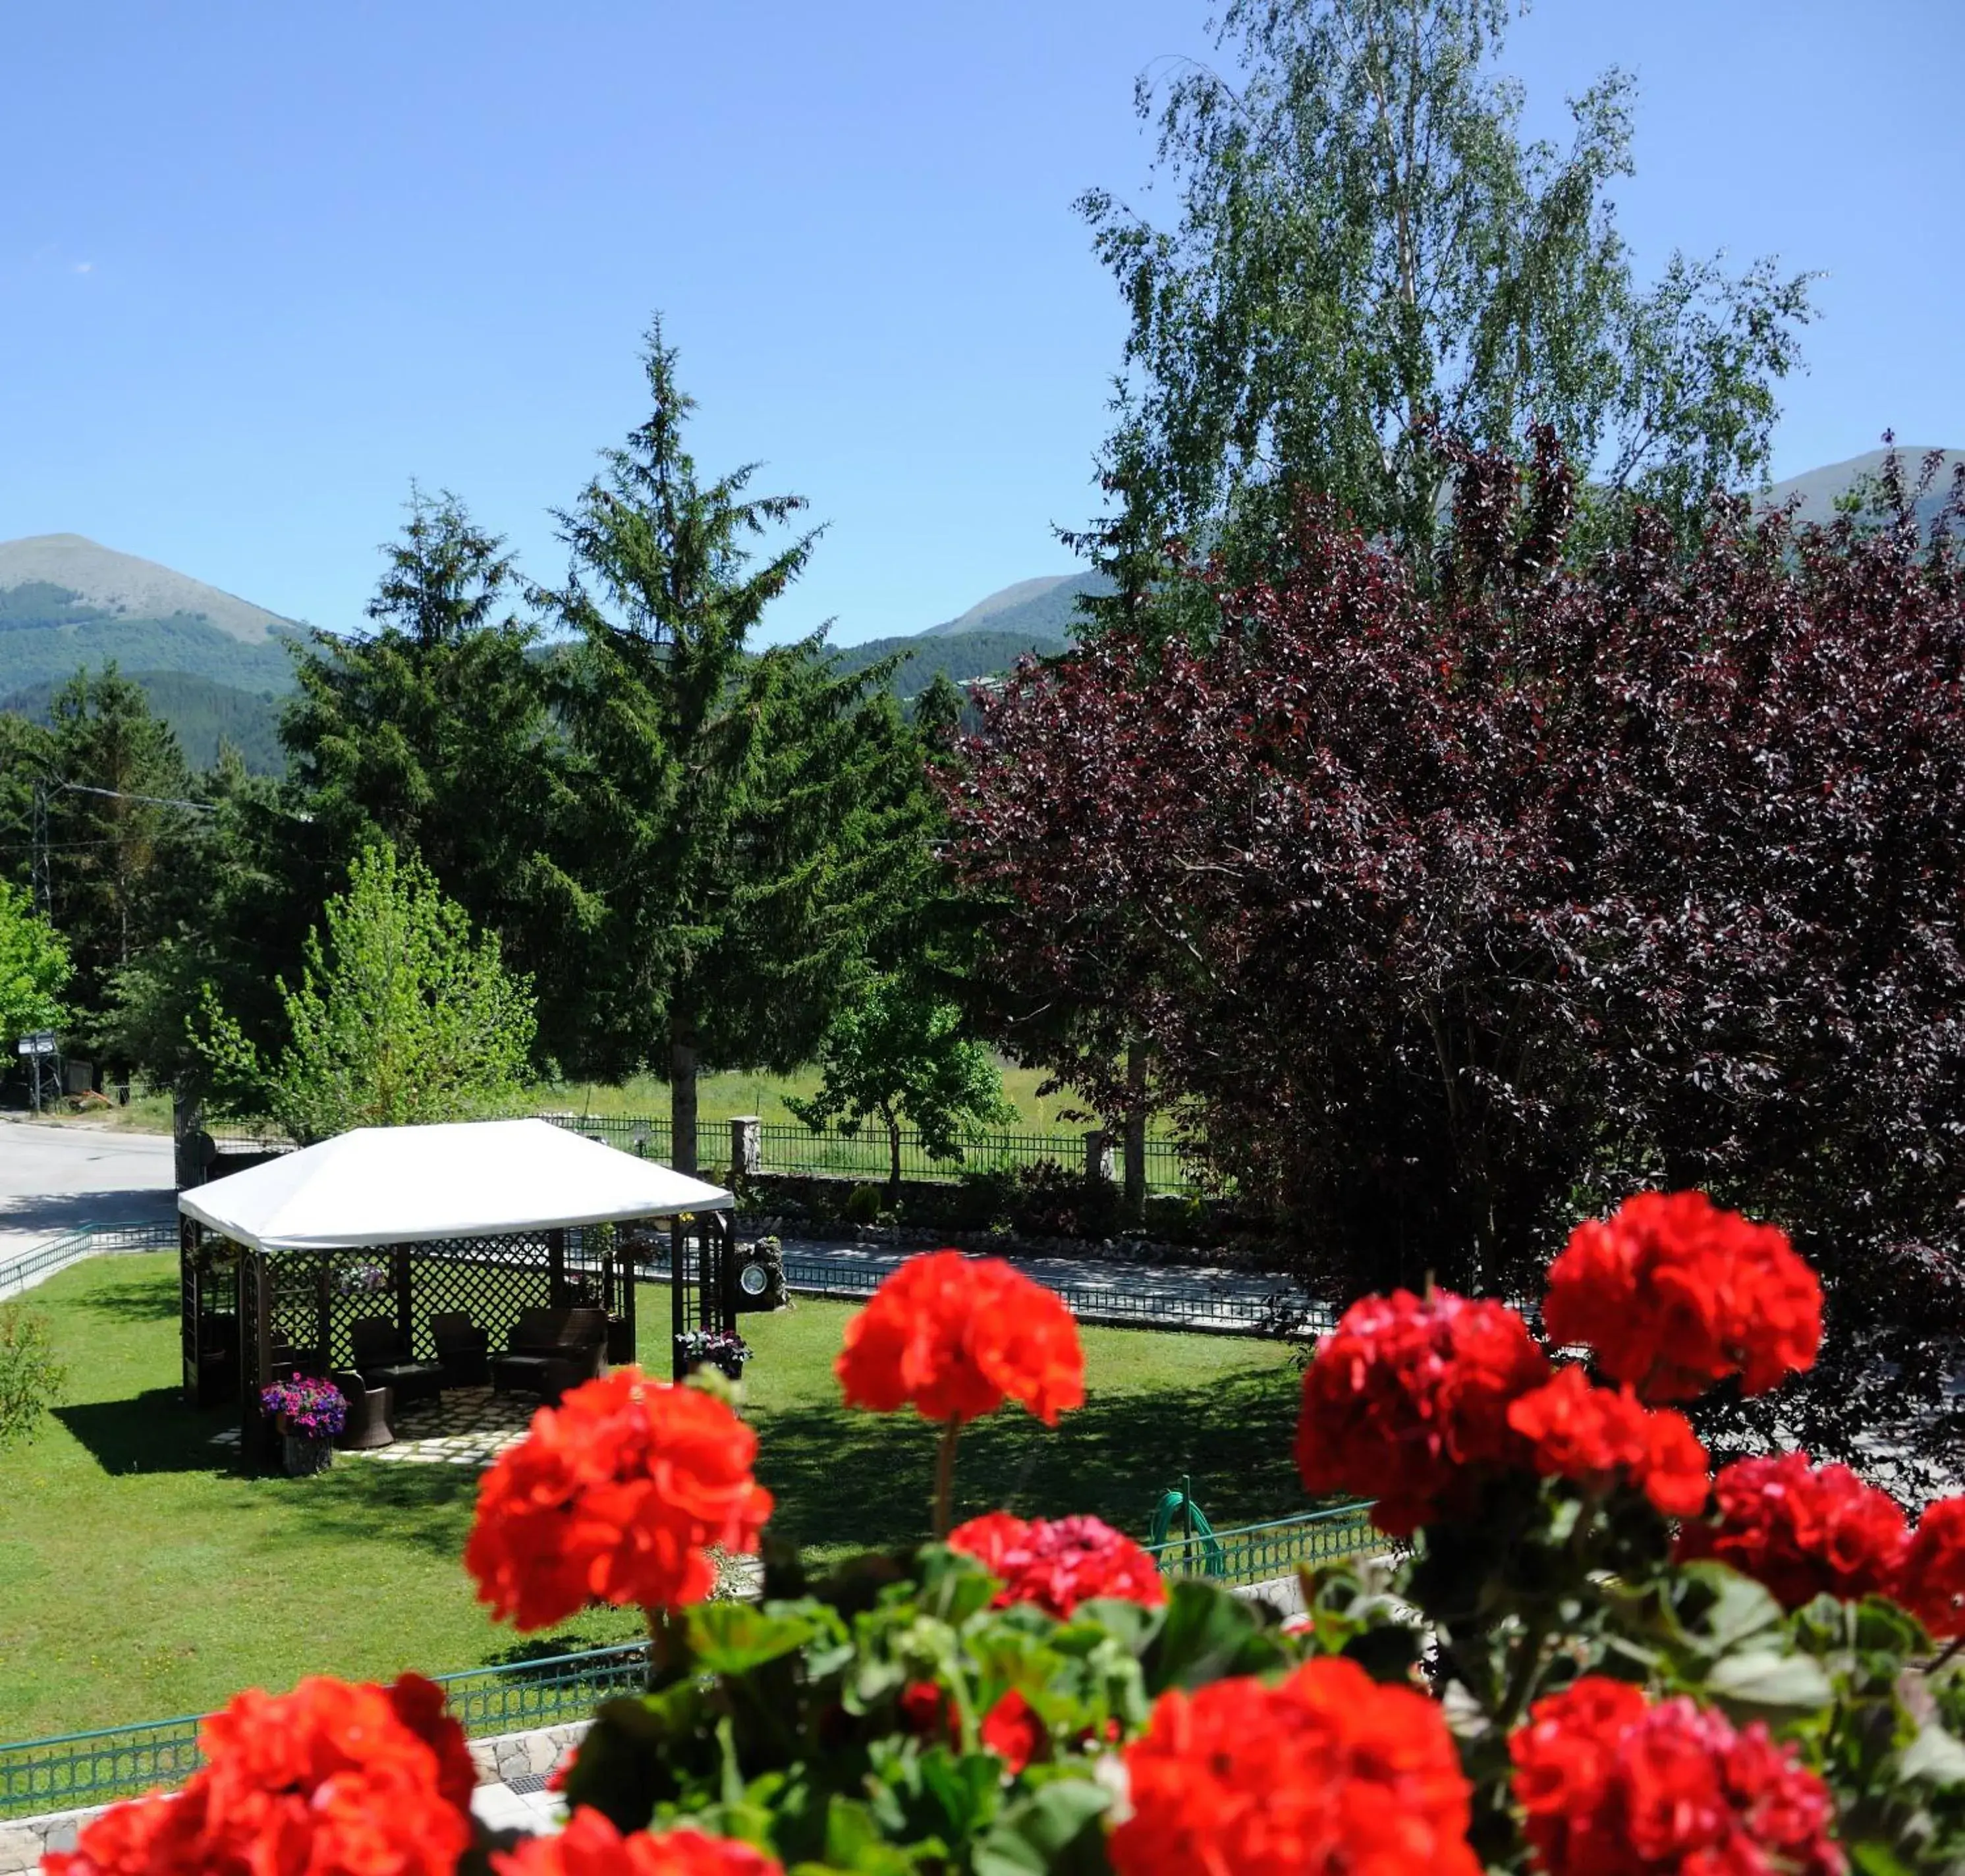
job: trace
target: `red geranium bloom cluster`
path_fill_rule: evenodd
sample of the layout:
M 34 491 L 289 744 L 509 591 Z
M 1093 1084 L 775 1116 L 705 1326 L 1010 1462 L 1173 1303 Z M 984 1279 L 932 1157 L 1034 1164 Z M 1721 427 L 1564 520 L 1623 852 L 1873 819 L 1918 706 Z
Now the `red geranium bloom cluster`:
M 1439 1292 L 1425 1299 L 1401 1291 L 1354 1303 L 1323 1343 L 1305 1375 L 1294 1456 L 1305 1486 L 1313 1493 L 1348 1491 L 1376 1498 L 1374 1520 L 1386 1533 L 1401 1537 L 1461 1507 L 1481 1468 L 1527 1463 L 1528 1444 L 1508 1424 L 1511 1402 L 1548 1380 L 1549 1363 L 1517 1313 L 1503 1305 Z
M 528 1838 L 513 1852 L 496 1855 L 491 1860 L 498 1876 L 782 1876 L 781 1865 L 769 1855 L 742 1841 L 709 1836 L 687 1828 L 661 1833 L 636 1832 L 625 1836 L 598 1810 L 583 1807 L 574 1811 L 564 1832 Z
M 1780 1230 L 1715 1208 L 1702 1192 L 1641 1193 L 1628 1199 L 1610 1219 L 1580 1223 L 1551 1269 L 1543 1321 L 1552 1343 L 1588 1344 L 1604 1372 L 1651 1400 L 1693 1399 L 1715 1382 L 1738 1372 L 1744 1392 L 1760 1393 L 1813 1363 L 1821 1339 L 1822 1294 L 1819 1281 Z
M 848 1323 L 835 1369 L 847 1405 L 890 1412 L 910 1404 L 931 1421 L 966 1422 L 995 1411 L 1006 1398 L 1018 1401 L 1048 1425 L 1084 1401 L 1083 1359 L 1074 1318 L 1057 1295 L 998 1259 L 975 1259 L 950 1249 L 910 1258 L 883 1281 L 862 1311 Z
M 304 1872 L 306 1876 L 450 1876 L 471 1838 L 469 1806 L 475 1775 L 460 1726 L 445 1712 L 442 1689 L 420 1677 L 405 1675 L 388 1688 L 314 1677 L 279 1697 L 249 1691 L 205 1722 L 200 1739 L 206 1762 L 175 1797 L 153 1796 L 114 1806 L 84 1829 L 73 1852 L 50 1854 L 43 1865 L 55 1876 L 269 1876 L 275 1872 Z
M 751 1475 L 756 1437 L 725 1403 L 695 1388 L 675 1387 L 627 1367 L 568 1392 L 558 1406 L 540 1410 L 525 1438 L 500 1456 L 483 1479 L 465 1559 L 482 1600 L 524 1630 L 561 1622 L 593 1601 L 672 1608 L 706 1599 L 715 1588 L 716 1572 L 706 1546 L 754 1553 L 773 1501 Z
M 1777 1872 L 1839 1876 L 1844 1859 L 1830 1838 L 1833 1804 L 1823 1782 L 1773 1742 L 1761 1723 L 1739 1732 L 1722 1716 L 1682 1697 L 1652 1704 L 1637 1687 L 1600 1677 L 1585 1677 L 1561 1693 L 1539 1701 L 1510 1740 L 1515 1794 L 1526 1815 L 1526 1831 L 1539 1868 L 1552 1876 L 1777 1876 Z
M 1514 1400 L 1508 1409 L 1509 1424 L 1532 1444 L 1534 1468 L 1544 1476 L 1562 1477 L 1600 1493 L 1625 1480 L 1638 1486 L 1659 1511 L 1671 1516 L 1691 1517 L 1703 1510 L 1709 1488 L 1708 1455 L 1684 1417 L 1672 1409 L 1646 1409 L 1629 1390 L 1595 1387 L 1580 1366 L 1561 1369 L 1551 1382 Z
M 1166 1601 L 1166 1588 L 1153 1559 L 1135 1541 L 1090 1515 L 1026 1521 L 1005 1511 L 993 1511 L 954 1530 L 947 1540 L 951 1547 L 975 1557 L 1005 1584 L 993 1606 L 1033 1602 L 1060 1620 L 1085 1601 L 1105 1597 L 1155 1606 Z
M 1947 1640 L 1965 1633 L 1965 1498 L 1954 1497 L 1934 1502 L 1925 1509 L 1906 1549 L 1900 1569 L 1896 1598 L 1916 1615 L 1934 1636 Z
M 1824 1591 L 1848 1601 L 1896 1591 L 1908 1537 L 1905 1514 L 1893 1499 L 1839 1464 L 1814 1468 L 1803 1453 L 1741 1459 L 1721 1469 L 1714 1482 L 1719 1517 L 1717 1524 L 1690 1523 L 1681 1528 L 1674 1553 L 1678 1561 L 1713 1558 L 1761 1582 L 1786 1608 L 1793 1610 Z
M 1123 1749 L 1132 1812 L 1109 1836 L 1108 1858 L 1118 1876 L 1297 1876 L 1305 1871 L 1346 1871 L 1352 1876 L 1478 1876 L 1480 1865 L 1466 1841 L 1471 1792 L 1439 1707 L 1415 1691 L 1377 1685 L 1353 1662 L 1332 1656 L 1308 1662 L 1277 1685 L 1238 1678 L 1160 1697 L 1146 1730 Z
M 1019 1774 L 1043 1751 L 1048 1738 L 1043 1720 L 1020 1691 L 1012 1688 L 999 1698 L 984 1715 L 978 1730 L 982 1746 L 1004 1759 L 1011 1774 Z M 946 1691 L 934 1681 L 915 1681 L 905 1686 L 896 1703 L 902 1723 L 913 1735 L 933 1741 L 953 1741 L 956 1733 L 954 1705 Z

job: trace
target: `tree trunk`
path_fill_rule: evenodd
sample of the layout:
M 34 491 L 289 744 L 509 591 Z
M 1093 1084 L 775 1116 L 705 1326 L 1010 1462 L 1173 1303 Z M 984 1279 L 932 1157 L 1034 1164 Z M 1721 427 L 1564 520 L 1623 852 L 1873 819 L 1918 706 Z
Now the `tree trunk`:
M 1126 1216 L 1134 1223 L 1143 1219 L 1147 1193 L 1146 1159 L 1146 1109 L 1147 1051 L 1143 1043 L 1136 1039 L 1127 1044 L 1127 1072 L 1129 1105 L 1123 1129 L 1123 1202 Z
M 888 1131 L 890 1154 L 890 1170 L 889 1187 L 891 1200 L 897 1205 L 899 1199 L 902 1176 L 900 1123 L 896 1114 L 890 1109 L 883 1112 Z
M 698 1108 L 696 1031 L 687 1015 L 679 1012 L 672 1016 L 671 1026 L 671 1162 L 674 1170 L 693 1176 L 698 1171 Z

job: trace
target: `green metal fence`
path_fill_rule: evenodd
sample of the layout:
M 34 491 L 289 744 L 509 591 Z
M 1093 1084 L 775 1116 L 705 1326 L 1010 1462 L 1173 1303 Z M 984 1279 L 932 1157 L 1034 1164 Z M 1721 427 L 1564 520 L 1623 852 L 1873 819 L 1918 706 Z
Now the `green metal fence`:
M 184 1717 L 0 1746 L 0 1815 L 21 1816 L 98 1805 L 156 1788 L 181 1784 L 201 1763 L 197 1741 L 201 1717 Z M 645 1677 L 645 1644 L 638 1643 L 432 1677 L 444 1687 L 451 1710 L 471 1737 L 481 1737 L 557 1725 L 588 1718 L 600 1701 L 642 1688 Z
M 1391 1543 L 1372 1524 L 1370 1502 L 1362 1501 L 1279 1520 L 1216 1530 L 1209 1537 L 1179 1537 L 1145 1547 L 1155 1556 L 1163 1575 L 1207 1576 L 1229 1584 L 1248 1585 L 1291 1575 L 1301 1566 L 1311 1567 L 1384 1550 Z

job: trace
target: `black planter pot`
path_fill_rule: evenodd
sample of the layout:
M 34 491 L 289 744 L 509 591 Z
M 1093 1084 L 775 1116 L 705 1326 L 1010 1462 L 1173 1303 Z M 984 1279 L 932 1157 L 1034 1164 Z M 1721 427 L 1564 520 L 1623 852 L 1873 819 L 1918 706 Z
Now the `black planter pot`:
M 285 1432 L 281 1440 L 283 1469 L 288 1477 L 310 1476 L 327 1470 L 333 1463 L 334 1449 L 331 1437 Z

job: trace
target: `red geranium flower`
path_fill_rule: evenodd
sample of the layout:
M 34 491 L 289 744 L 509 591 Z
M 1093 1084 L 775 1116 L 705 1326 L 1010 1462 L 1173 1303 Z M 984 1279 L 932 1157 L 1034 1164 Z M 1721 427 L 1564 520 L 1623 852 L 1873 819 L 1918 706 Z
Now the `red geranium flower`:
M 1012 1688 L 996 1701 L 984 1717 L 978 1732 L 983 1746 L 1004 1759 L 1011 1774 L 1020 1774 L 1043 1749 L 1048 1739 L 1044 1724 L 1021 1692 Z
M 1650 1400 L 1693 1399 L 1716 1382 L 1738 1372 L 1743 1392 L 1759 1393 L 1812 1364 L 1820 1343 L 1822 1295 L 1819 1281 L 1780 1230 L 1715 1208 L 1702 1192 L 1635 1194 L 1608 1220 L 1580 1223 L 1551 1269 L 1543 1321 L 1552 1343 L 1590 1345 L 1603 1371 Z
M 575 1810 L 564 1832 L 527 1838 L 513 1852 L 494 1855 L 491 1861 L 498 1876 L 782 1876 L 781 1865 L 774 1858 L 748 1843 L 683 1829 L 659 1833 L 638 1831 L 624 1837 L 602 1813 L 589 1807 Z
M 200 1739 L 206 1762 L 175 1797 L 153 1797 L 114 1807 L 84 1829 L 74 1852 L 50 1854 L 43 1865 L 56 1876 L 262 1876 L 262 1872 L 302 1871 L 307 1876 L 450 1876 L 472 1836 L 468 1809 L 475 1776 L 461 1727 L 445 1710 L 442 1691 L 421 1677 L 404 1676 L 390 1688 L 310 1678 L 284 1697 L 246 1691 L 204 1723 Z
M 1773 1741 L 1761 1723 L 1739 1732 L 1722 1716 L 1682 1697 L 1652 1704 L 1637 1687 L 1599 1677 L 1584 1677 L 1564 1691 L 1539 1701 L 1510 1740 L 1515 1795 L 1526 1814 L 1526 1832 L 1539 1869 L 1554 1876 L 1775 1876 L 1779 1871 L 1839 1876 L 1844 1859 L 1830 1838 L 1833 1805 L 1824 1783 Z
M 1934 1636 L 1948 1640 L 1965 1632 L 1965 1498 L 1953 1497 L 1934 1502 L 1925 1510 L 1902 1560 L 1895 1597 L 1915 1615 Z
M 950 1249 L 910 1258 L 890 1274 L 847 1327 L 835 1369 L 847 1405 L 890 1412 L 910 1404 L 931 1421 L 967 1422 L 1015 1399 L 1049 1425 L 1084 1401 L 1083 1360 L 1074 1318 L 1055 1292 L 1023 1276 L 1000 1259 L 975 1259 Z
M 1300 1876 L 1300 1872 L 1346 1871 L 1355 1876 L 1478 1876 L 1480 1865 L 1466 1842 L 1471 1791 L 1438 1706 L 1413 1690 L 1378 1685 L 1348 1659 L 1324 1657 L 1305 1664 L 1277 1685 L 1237 1678 L 1160 1697 L 1144 1733 L 1123 1749 L 1132 1812 L 1110 1835 L 1109 1859 L 1120 1876 Z
M 1353 1304 L 1323 1343 L 1305 1375 L 1294 1455 L 1305 1486 L 1314 1493 L 1346 1491 L 1376 1498 L 1374 1523 L 1396 1537 L 1465 1508 L 1481 1469 L 1527 1462 L 1528 1444 L 1508 1424 L 1510 1404 L 1548 1379 L 1549 1363 L 1517 1313 L 1502 1305 L 1438 1292 L 1426 1300 L 1404 1291 Z
M 557 1624 L 597 1600 L 645 1607 L 676 1607 L 707 1598 L 716 1585 L 708 1546 L 754 1553 L 773 1501 L 751 1475 L 756 1437 L 726 1405 L 700 1390 L 653 1380 L 631 1366 L 569 1391 L 558 1408 L 542 1408 L 524 1439 L 502 1454 L 484 1477 L 465 1559 L 484 1601 L 523 1630 Z
M 1534 1468 L 1542 1475 L 1568 1479 L 1594 1492 L 1603 1492 L 1624 1480 L 1639 1487 L 1659 1511 L 1669 1515 L 1693 1516 L 1704 1508 L 1709 1487 L 1707 1455 L 1684 1416 L 1671 1409 L 1647 1410 L 1630 1391 L 1594 1387 L 1581 1367 L 1562 1368 L 1551 1382 L 1513 1401 L 1508 1408 L 1509 1424 L 1532 1444 Z
M 1718 1524 L 1689 1523 L 1681 1528 L 1674 1553 L 1679 1561 L 1714 1558 L 1762 1582 L 1787 1609 L 1796 1608 L 1824 1591 L 1844 1600 L 1857 1600 L 1870 1593 L 1893 1593 L 1899 1582 L 1907 1537 L 1906 1515 L 1893 1499 L 1841 1465 L 1813 1468 L 1803 1453 L 1740 1460 L 1721 1469 L 1715 1481 Z
M 1082 1601 L 1105 1597 L 1156 1606 L 1166 1600 L 1165 1585 L 1153 1558 L 1132 1540 L 1090 1515 L 1027 1521 L 1000 1510 L 969 1521 L 953 1530 L 947 1540 L 951 1547 L 975 1557 L 1005 1582 L 992 1606 L 1031 1602 L 1062 1620 Z

